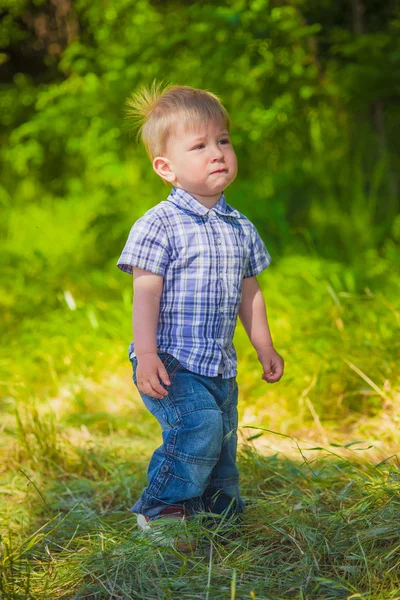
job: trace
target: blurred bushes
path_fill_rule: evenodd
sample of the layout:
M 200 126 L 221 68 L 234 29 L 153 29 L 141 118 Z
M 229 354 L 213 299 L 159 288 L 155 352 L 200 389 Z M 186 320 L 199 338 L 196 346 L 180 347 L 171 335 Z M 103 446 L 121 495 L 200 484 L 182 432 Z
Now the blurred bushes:
M 150 83 L 154 78 L 206 88 L 218 92 L 231 114 L 233 138 L 239 158 L 239 176 L 228 192 L 228 200 L 255 222 L 272 253 L 304 252 L 354 262 L 374 248 L 394 261 L 400 259 L 397 184 L 400 108 L 395 101 L 400 75 L 399 9 L 394 2 L 381 6 L 371 0 L 346 2 L 299 0 L 292 3 L 263 0 L 223 2 L 217 4 L 173 1 L 115 0 L 112 4 L 87 1 L 50 3 L 6 0 L 1 7 L 5 16 L 0 29 L 1 65 L 5 80 L 0 89 L 2 135 L 0 200 L 3 216 L 0 227 L 4 242 L 1 257 L 8 290 L 13 287 L 20 267 L 32 280 L 48 275 L 50 289 L 59 290 L 60 281 L 113 265 L 133 221 L 146 210 L 167 196 L 167 188 L 156 178 L 143 149 L 130 139 L 123 121 L 124 98 L 140 83 Z

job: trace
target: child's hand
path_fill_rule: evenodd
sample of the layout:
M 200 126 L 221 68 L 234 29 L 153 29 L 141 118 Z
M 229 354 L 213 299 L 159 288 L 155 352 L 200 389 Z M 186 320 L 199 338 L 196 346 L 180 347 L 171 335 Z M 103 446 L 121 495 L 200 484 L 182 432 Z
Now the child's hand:
M 151 353 L 138 356 L 138 363 L 136 373 L 137 386 L 140 392 L 155 398 L 161 399 L 168 394 L 168 391 L 163 388 L 159 380 L 160 378 L 165 385 L 170 385 L 170 382 L 168 374 L 162 362 L 156 353 Z
M 263 353 L 258 353 L 258 358 L 263 367 L 264 371 L 262 378 L 265 381 L 269 383 L 274 383 L 280 380 L 283 375 L 284 369 L 284 361 L 282 357 L 277 353 L 273 346 L 271 346 L 266 349 L 261 352 Z

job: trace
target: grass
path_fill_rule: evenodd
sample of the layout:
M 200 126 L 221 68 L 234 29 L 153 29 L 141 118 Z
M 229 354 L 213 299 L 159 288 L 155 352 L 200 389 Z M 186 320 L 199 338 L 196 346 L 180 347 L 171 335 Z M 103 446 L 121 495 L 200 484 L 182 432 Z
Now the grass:
M 144 411 L 132 381 L 126 353 L 130 327 L 130 279 L 119 273 L 94 274 L 86 281 L 64 283 L 47 304 L 41 296 L 23 299 L 24 288 L 15 284 L 14 297 L 19 299 L 17 311 L 6 312 L 7 331 L 3 339 L 2 382 L 0 445 L 0 597 L 6 600 L 52 599 L 195 599 L 347 599 L 384 600 L 400 598 L 400 475 L 398 457 L 400 398 L 399 358 L 400 284 L 395 265 L 371 258 L 357 268 L 299 256 L 286 258 L 259 278 L 264 290 L 276 345 L 286 359 L 286 374 L 281 383 L 270 387 L 262 381 L 260 367 L 239 323 L 235 339 L 239 358 L 241 487 L 247 505 L 243 520 L 225 539 L 194 521 L 189 527 L 202 543 L 193 555 L 186 556 L 167 548 L 156 548 L 138 532 L 129 508 L 145 484 L 148 458 L 159 441 L 151 415 Z
M 13 477 L 12 489 L 28 488 L 24 501 L 37 510 L 36 516 L 43 524 L 27 536 L 7 535 L 2 538 L 2 593 L 4 598 L 236 598 L 304 598 L 327 599 L 356 597 L 372 599 L 397 598 L 400 591 L 399 569 L 400 527 L 400 478 L 397 464 L 385 462 L 377 466 L 351 453 L 346 457 L 323 450 L 311 460 L 299 456 L 299 460 L 278 455 L 265 456 L 247 444 L 242 447 L 240 458 L 243 492 L 248 506 L 242 523 L 225 541 L 196 523 L 192 525 L 192 534 L 203 540 L 197 552 L 187 556 L 168 548 L 157 549 L 136 530 L 134 520 L 127 510 L 127 500 L 142 484 L 140 468 L 130 469 L 129 459 L 135 461 L 135 454 L 124 445 L 105 452 L 92 446 L 81 448 L 74 458 L 67 447 L 61 449 L 80 470 L 67 473 L 65 467 L 54 473 L 45 460 L 40 471 L 30 469 Z

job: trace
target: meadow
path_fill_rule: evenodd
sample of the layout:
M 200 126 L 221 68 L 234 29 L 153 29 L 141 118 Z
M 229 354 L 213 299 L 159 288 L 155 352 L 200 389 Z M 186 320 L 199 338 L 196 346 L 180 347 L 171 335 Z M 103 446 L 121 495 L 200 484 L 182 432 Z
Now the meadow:
M 0 523 L 2 532 L 1 591 L 3 599 L 54 598 L 239 598 L 380 599 L 397 598 L 400 593 L 400 562 L 398 426 L 400 417 L 399 354 L 399 279 L 393 264 L 371 261 L 358 270 L 308 255 L 286 257 L 260 275 L 275 341 L 286 362 L 286 374 L 280 383 L 270 386 L 261 380 L 260 365 L 239 321 L 234 339 L 239 359 L 241 488 L 247 505 L 243 523 L 229 531 L 210 531 L 197 522 L 190 525 L 199 542 L 196 552 L 188 556 L 168 548 L 157 548 L 137 531 L 135 519 L 128 509 L 146 482 L 145 470 L 151 451 L 159 444 L 160 434 L 151 415 L 145 411 L 133 382 L 126 353 L 130 335 L 131 278 L 115 270 L 89 277 L 91 285 L 64 291 L 51 311 L 34 309 L 36 318 L 11 321 L 4 342 L 3 379 L 10 393 L 2 398 Z
M 399 148 L 400 24 L 398 2 L 367 0 L 222 0 L 218 3 L 175 0 L 131 0 L 59 2 L 8 0 L 2 6 L 0 33 L 0 303 L 1 317 L 0 383 L 0 598 L 6 600 L 256 599 L 261 600 L 400 600 L 400 472 L 399 468 L 400 374 L 400 255 Z M 167 196 L 167 188 L 155 177 L 144 150 L 131 135 L 124 111 L 126 99 L 137 87 L 156 79 L 211 90 L 221 98 L 231 117 L 232 139 L 239 162 L 239 176 L 225 194 L 228 202 L 252 220 L 272 255 L 272 265 L 259 276 L 276 348 L 286 361 L 285 375 L 278 384 L 268 385 L 261 378 L 261 367 L 239 321 L 234 340 L 238 356 L 240 429 L 239 466 L 246 509 L 240 524 L 220 523 L 212 530 L 196 518 L 187 525 L 198 541 L 197 550 L 187 556 L 167 547 L 156 547 L 138 531 L 130 508 L 145 484 L 148 459 L 162 437 L 153 418 L 145 411 L 132 379 L 127 350 L 131 337 L 132 279 L 114 266 L 134 220 Z

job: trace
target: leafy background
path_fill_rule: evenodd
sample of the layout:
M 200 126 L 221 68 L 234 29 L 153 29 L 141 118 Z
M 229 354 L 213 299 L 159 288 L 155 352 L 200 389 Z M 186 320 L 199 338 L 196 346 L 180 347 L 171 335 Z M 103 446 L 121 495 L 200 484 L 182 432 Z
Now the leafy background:
M 239 176 L 228 191 L 228 201 L 254 221 L 274 259 L 266 290 L 277 346 L 287 346 L 287 360 L 295 360 L 289 349 L 295 339 L 308 336 L 288 314 L 304 307 L 316 350 L 341 332 L 340 315 L 355 303 L 351 326 L 364 325 L 357 336 L 348 337 L 354 354 L 358 338 L 367 353 L 383 339 L 368 340 L 371 328 L 388 320 L 384 334 L 393 342 L 379 368 L 379 387 L 393 374 L 384 369 L 398 347 L 391 335 L 398 325 L 398 277 L 400 226 L 398 185 L 400 109 L 397 101 L 400 79 L 399 5 L 395 2 L 380 3 L 374 0 L 269 2 L 262 0 L 212 3 L 131 1 L 103 2 L 12 2 L 4 2 L 0 36 L 3 82 L 0 91 L 2 131 L 1 205 L 2 253 L 2 300 L 7 344 L 23 338 L 36 349 L 44 341 L 39 331 L 52 323 L 62 337 L 70 293 L 74 305 L 88 313 L 94 336 L 115 325 L 112 312 L 103 308 L 111 301 L 125 323 L 119 334 L 126 344 L 129 337 L 128 317 L 122 316 L 121 294 L 125 299 L 125 316 L 130 288 L 128 277 L 115 271 L 115 263 L 132 223 L 149 208 L 166 197 L 167 189 L 155 176 L 142 147 L 131 138 L 123 118 L 124 100 L 137 85 L 159 79 L 211 89 L 220 95 L 232 116 L 232 133 L 240 164 Z M 393 305 L 381 320 L 367 299 L 382 292 Z M 326 322 L 327 312 L 334 312 L 334 325 L 323 332 L 316 321 Z M 93 331 L 99 309 L 107 322 Z M 289 330 L 287 344 L 280 329 L 283 320 Z

